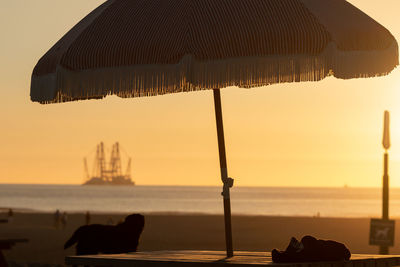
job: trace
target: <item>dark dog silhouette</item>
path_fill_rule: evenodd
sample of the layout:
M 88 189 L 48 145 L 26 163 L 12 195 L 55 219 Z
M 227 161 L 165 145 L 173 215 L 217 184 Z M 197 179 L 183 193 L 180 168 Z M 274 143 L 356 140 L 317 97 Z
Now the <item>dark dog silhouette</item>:
M 82 226 L 77 229 L 69 240 L 64 244 L 64 249 L 66 249 L 77 243 L 76 248 L 76 255 L 93 255 L 101 253 L 102 254 L 114 254 L 131 252 L 135 252 L 137 249 L 139 239 L 144 227 L 144 217 L 140 214 L 133 214 L 126 217 L 125 221 L 115 226 L 95 224 Z
M 304 236 L 300 242 L 295 238 L 293 236 L 286 250 L 284 251 L 279 251 L 275 249 L 272 252 L 272 258 L 273 262 L 279 263 L 298 262 L 307 262 L 330 261 L 339 261 L 350 260 L 351 254 L 344 244 L 335 241 L 327 240 L 319 240 L 311 236 Z

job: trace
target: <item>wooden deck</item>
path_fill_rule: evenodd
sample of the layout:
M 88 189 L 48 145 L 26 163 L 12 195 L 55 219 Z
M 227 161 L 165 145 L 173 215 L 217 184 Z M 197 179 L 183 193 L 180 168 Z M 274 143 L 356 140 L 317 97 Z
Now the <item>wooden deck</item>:
M 27 239 L 0 239 L 0 251 L 3 250 L 10 249 L 18 243 L 25 243 L 30 241 Z
M 250 267 L 256 265 L 265 265 L 279 267 L 285 266 L 286 267 L 387 267 L 400 265 L 400 255 L 372 255 L 356 254 L 352 255 L 351 260 L 342 262 L 325 262 L 303 263 L 289 263 L 281 264 L 273 263 L 269 252 L 257 252 L 235 251 L 235 256 L 227 259 L 224 251 L 155 251 L 151 252 L 142 252 L 113 255 L 74 256 L 66 257 L 66 265 L 111 266 L 158 267 L 168 267 L 172 266 L 187 267 L 196 267 L 230 265 L 234 265 L 234 267 Z

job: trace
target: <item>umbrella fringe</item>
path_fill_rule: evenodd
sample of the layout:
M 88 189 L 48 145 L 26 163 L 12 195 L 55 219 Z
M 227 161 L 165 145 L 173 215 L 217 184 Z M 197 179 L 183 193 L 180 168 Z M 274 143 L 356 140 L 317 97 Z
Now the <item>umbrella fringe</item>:
M 320 55 L 279 55 L 228 59 L 203 62 L 197 61 L 190 55 L 185 55 L 178 64 L 158 65 L 141 65 L 98 69 L 73 72 L 58 65 L 55 73 L 39 76 L 32 75 L 31 92 L 31 100 L 45 104 L 87 99 L 100 99 L 109 95 L 115 95 L 125 98 L 161 95 L 171 93 L 186 92 L 235 86 L 245 88 L 257 87 L 280 83 L 311 81 L 319 81 L 330 75 L 343 79 L 381 76 L 390 73 L 398 64 L 398 43 L 394 41 L 391 46 L 384 50 L 364 51 L 341 51 L 337 49 L 335 43 L 330 43 Z

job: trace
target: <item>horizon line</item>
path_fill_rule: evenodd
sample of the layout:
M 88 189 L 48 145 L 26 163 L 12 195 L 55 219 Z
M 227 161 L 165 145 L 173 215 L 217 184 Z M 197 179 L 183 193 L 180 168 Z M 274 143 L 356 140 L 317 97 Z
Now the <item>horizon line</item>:
M 383 188 L 380 186 L 353 186 L 349 185 L 337 186 L 304 186 L 298 185 L 300 186 L 292 185 L 294 186 L 278 185 L 237 185 L 232 188 L 238 187 L 243 188 L 312 188 L 316 189 L 321 188 L 358 188 L 356 189 Z M 189 185 L 181 184 L 177 185 L 173 184 L 136 184 L 130 187 L 136 186 L 153 187 L 219 187 L 223 185 Z M 73 183 L 69 184 L 59 183 L 53 183 L 55 184 L 47 183 L 0 183 L 0 187 L 2 185 L 24 185 L 41 186 L 39 185 L 46 186 L 80 186 L 83 184 Z M 400 189 L 400 186 L 392 186 L 388 188 L 395 189 Z M 118 185 L 111 185 L 107 187 L 119 187 Z M 129 187 L 129 186 L 120 185 L 120 187 Z M 103 186 L 102 184 L 98 186 Z

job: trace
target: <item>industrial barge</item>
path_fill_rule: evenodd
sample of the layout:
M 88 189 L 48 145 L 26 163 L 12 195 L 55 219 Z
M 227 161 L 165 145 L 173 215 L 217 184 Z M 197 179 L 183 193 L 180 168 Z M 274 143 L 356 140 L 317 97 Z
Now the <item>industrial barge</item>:
M 122 164 L 121 159 L 120 146 L 117 141 L 112 147 L 110 158 L 108 162 L 106 161 L 104 145 L 102 141 L 101 143 L 97 145 L 95 158 L 93 166 L 93 170 L 92 175 L 89 174 L 87 160 L 88 159 L 84 158 L 84 163 L 85 181 L 82 185 L 124 185 L 131 186 L 135 185 L 131 178 L 131 159 L 132 158 L 128 157 L 128 162 L 127 167 L 125 173 L 122 172 Z

